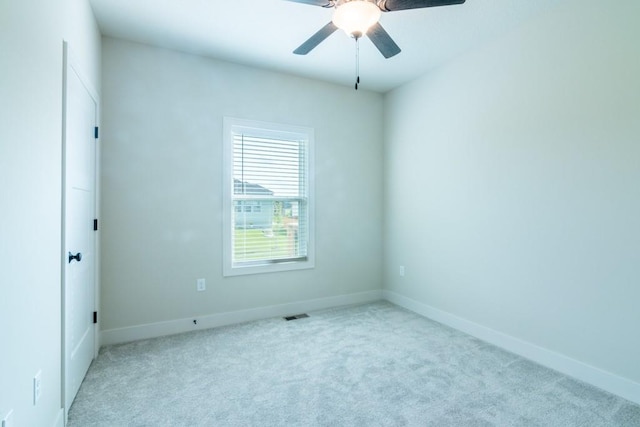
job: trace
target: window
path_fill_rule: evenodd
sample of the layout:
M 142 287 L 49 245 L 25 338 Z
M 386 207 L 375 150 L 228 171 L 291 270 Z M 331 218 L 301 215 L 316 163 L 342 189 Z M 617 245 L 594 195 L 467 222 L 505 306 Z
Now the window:
M 224 249 L 224 276 L 310 268 L 314 267 L 313 224 L 312 158 L 313 150 L 313 129 L 228 118 L 224 119 L 224 204 Z

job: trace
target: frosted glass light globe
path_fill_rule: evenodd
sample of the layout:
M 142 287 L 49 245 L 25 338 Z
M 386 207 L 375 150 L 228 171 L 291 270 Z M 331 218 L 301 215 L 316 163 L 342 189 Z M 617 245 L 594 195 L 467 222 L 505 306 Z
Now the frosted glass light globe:
M 371 26 L 378 22 L 381 12 L 378 6 L 366 0 L 354 0 L 342 4 L 336 8 L 331 21 L 339 28 L 346 32 L 348 36 L 360 37 L 365 34 Z

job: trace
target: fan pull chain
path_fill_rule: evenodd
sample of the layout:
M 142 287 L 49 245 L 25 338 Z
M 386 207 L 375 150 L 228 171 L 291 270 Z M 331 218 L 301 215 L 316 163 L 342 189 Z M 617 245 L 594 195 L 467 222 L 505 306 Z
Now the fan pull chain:
M 356 77 L 355 90 L 358 90 L 358 86 L 360 82 L 359 69 L 359 37 L 355 37 L 356 47 Z

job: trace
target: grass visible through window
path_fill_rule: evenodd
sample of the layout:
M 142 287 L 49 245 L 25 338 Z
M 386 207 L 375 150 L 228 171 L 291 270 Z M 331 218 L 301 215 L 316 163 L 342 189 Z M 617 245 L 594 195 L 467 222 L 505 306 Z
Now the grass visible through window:
M 248 229 L 236 228 L 234 231 L 234 262 L 253 261 L 267 259 L 278 259 L 294 257 L 294 248 L 292 243 L 288 237 L 285 229 L 264 230 L 256 229 Z

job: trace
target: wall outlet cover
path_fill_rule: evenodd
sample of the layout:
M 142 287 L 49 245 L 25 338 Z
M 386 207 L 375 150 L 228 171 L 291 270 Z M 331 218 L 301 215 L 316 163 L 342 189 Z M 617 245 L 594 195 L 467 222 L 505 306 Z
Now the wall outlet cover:
M 33 381 L 33 404 L 36 405 L 41 395 L 41 378 L 42 372 L 38 370 L 38 373 L 34 376 Z
M 199 278 L 201 279 L 197 279 L 197 291 L 205 291 L 206 289 L 206 282 L 204 278 Z

